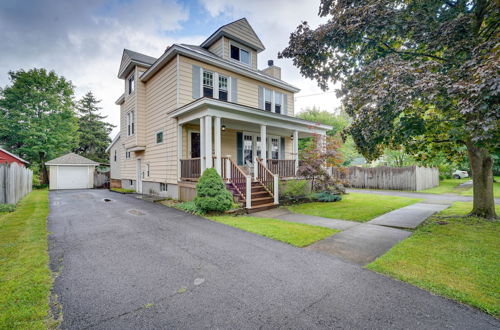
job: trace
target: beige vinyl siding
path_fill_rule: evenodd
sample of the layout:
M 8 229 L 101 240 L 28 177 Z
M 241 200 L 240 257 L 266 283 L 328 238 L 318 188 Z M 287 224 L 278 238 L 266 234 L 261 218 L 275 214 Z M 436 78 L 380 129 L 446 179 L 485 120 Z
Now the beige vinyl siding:
M 136 79 L 136 84 L 135 88 L 136 98 L 136 122 L 137 146 L 145 146 L 146 142 L 146 86 L 139 78 L 142 73 L 146 71 L 146 68 L 135 67 Z
M 187 104 L 193 101 L 192 94 L 192 66 L 195 65 L 199 66 L 207 70 L 213 71 L 231 77 L 238 78 L 238 83 L 237 94 L 238 103 L 247 106 L 258 108 L 258 85 L 287 94 L 288 102 L 288 114 L 292 116 L 294 112 L 293 109 L 293 93 L 287 91 L 261 82 L 236 73 L 232 72 L 189 58 L 180 55 L 179 60 L 179 107 Z
M 120 125 L 121 129 L 120 134 L 120 143 L 124 146 L 121 150 L 120 169 L 121 175 L 123 179 L 131 179 L 135 180 L 135 157 L 133 151 L 131 154 L 131 158 L 126 160 L 125 156 L 126 148 L 130 148 L 137 145 L 136 139 L 137 135 L 136 134 L 129 136 L 127 134 L 127 113 L 132 110 L 136 110 L 136 103 L 135 92 L 129 95 L 127 89 L 126 89 L 125 100 L 121 107 Z M 128 77 L 125 81 L 125 89 L 127 87 L 128 81 Z
M 146 106 L 147 110 L 146 133 L 146 151 L 142 163 L 143 171 L 147 170 L 145 165 L 149 164 L 150 168 L 150 177 L 145 176 L 144 181 L 164 182 L 171 183 L 177 183 L 177 123 L 176 119 L 169 119 L 166 114 L 176 108 L 176 59 L 174 58 L 147 82 L 146 87 Z M 156 132 L 161 130 L 163 131 L 163 143 L 156 144 Z
M 213 53 L 221 57 L 225 57 L 224 56 L 223 50 L 224 52 L 223 45 L 223 39 L 222 37 L 217 41 L 211 46 L 210 46 L 208 50 Z
M 241 40 L 243 40 L 257 47 L 261 45 L 261 43 L 259 39 L 245 20 L 240 20 L 235 22 L 224 27 L 223 30 Z
M 118 139 L 114 145 L 110 149 L 110 178 L 113 179 L 121 179 L 121 159 L 123 150 L 120 139 Z M 115 152 L 116 150 L 117 157 L 116 162 L 114 159 Z
M 293 146 L 292 141 L 290 137 L 285 137 L 285 151 L 284 158 L 287 159 L 294 159 L 293 150 Z

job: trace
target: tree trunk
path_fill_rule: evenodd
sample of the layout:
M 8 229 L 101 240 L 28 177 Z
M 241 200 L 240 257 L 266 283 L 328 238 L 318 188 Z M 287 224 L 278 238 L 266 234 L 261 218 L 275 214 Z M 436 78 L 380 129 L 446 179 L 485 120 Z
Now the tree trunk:
M 493 188 L 493 174 L 492 170 L 493 166 L 493 161 L 491 156 L 487 150 L 476 146 L 470 141 L 466 143 L 467 147 L 469 161 L 471 169 L 473 182 L 473 209 L 470 214 L 472 216 L 476 216 L 491 219 L 497 218 L 496 217 Z
M 43 184 L 48 184 L 49 182 L 49 180 L 47 168 L 45 164 L 45 155 L 41 153 L 40 154 L 40 169 L 39 167 L 40 183 Z

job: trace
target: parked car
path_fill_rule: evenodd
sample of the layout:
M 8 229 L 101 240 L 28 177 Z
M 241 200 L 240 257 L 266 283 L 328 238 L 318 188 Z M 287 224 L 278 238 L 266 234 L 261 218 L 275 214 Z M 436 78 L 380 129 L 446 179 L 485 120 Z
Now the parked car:
M 467 171 L 456 170 L 452 175 L 453 178 L 455 179 L 459 179 L 468 178 L 469 176 Z

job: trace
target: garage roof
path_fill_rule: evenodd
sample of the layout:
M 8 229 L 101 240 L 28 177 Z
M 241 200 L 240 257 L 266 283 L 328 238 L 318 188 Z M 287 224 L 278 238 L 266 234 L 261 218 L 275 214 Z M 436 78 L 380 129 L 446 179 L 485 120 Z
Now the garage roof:
M 94 165 L 96 166 L 100 164 L 89 159 L 74 153 L 69 153 L 67 154 L 62 156 L 54 159 L 50 161 L 46 162 L 46 165 Z

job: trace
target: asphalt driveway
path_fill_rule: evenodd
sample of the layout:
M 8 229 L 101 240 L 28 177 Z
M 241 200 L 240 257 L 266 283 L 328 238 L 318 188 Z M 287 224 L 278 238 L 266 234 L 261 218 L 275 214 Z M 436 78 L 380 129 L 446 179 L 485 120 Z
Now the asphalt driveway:
M 428 329 L 491 329 L 500 327 L 499 321 L 479 311 L 434 295 L 407 284 L 387 278 L 327 254 L 297 248 L 179 211 L 140 200 L 131 195 L 123 195 L 103 190 L 51 191 L 49 220 L 51 269 L 60 272 L 55 282 L 54 293 L 58 295 L 63 311 L 63 329 L 139 329 L 177 328 L 190 329 L 213 328 L 229 329 L 280 328 L 309 329 L 313 328 Z

